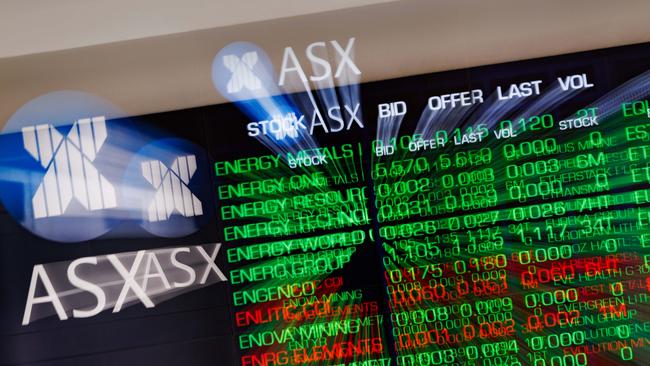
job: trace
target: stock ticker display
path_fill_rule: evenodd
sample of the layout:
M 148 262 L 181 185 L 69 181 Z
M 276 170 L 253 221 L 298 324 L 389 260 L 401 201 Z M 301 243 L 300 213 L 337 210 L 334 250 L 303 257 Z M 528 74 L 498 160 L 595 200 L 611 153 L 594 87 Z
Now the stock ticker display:
M 152 203 L 146 230 L 158 237 L 125 240 L 108 232 L 81 249 L 77 244 L 54 244 L 14 228 L 16 240 L 38 242 L 16 250 L 2 268 L 20 291 L 2 287 L 12 304 L 3 310 L 4 336 L 16 344 L 27 328 L 34 334 L 60 328 L 55 344 L 75 355 L 64 330 L 89 335 L 118 320 L 133 325 L 114 332 L 114 338 L 146 335 L 168 352 L 148 353 L 145 359 L 158 364 L 418 366 L 433 365 L 532 365 L 536 366 L 649 365 L 650 311 L 650 44 L 643 44 L 361 84 L 282 96 L 264 119 L 249 101 L 142 116 L 138 122 L 191 142 L 208 152 L 203 159 L 196 150 L 183 149 L 182 157 L 145 165 L 175 175 L 191 189 L 192 168 L 208 171 L 209 191 L 192 201 L 176 201 L 176 212 L 185 217 L 208 217 L 197 230 L 183 231 L 183 236 L 167 235 L 163 228 L 147 229 L 171 215 Z M 34 264 L 73 260 L 93 253 L 106 256 L 122 276 L 130 268 L 108 253 L 120 253 L 138 263 L 155 251 L 160 271 L 149 277 L 151 260 L 146 265 L 144 281 L 161 281 L 166 289 L 182 282 L 196 291 L 149 304 L 142 293 L 125 298 L 108 294 L 106 302 L 112 309 L 92 319 L 63 319 L 60 309 L 51 310 L 51 317 L 37 321 L 23 309 Z M 230 90 L 255 89 L 264 78 L 253 75 L 227 85 Z M 90 341 L 99 353 L 119 348 L 120 341 L 104 334 L 101 347 Z M 32 261 L 33 251 L 46 245 L 62 246 L 63 256 L 51 248 Z M 178 270 L 174 280 L 164 276 L 168 261 Z M 172 356 L 172 351 L 193 353 L 191 362 Z M 258 59 L 249 54 L 240 58 L 250 66 Z M 17 363 L 32 360 L 15 355 L 5 359 Z M 153 187 L 163 187 L 151 180 L 151 170 L 142 171 Z M 176 339 L 159 335 L 178 329 Z M 239 57 L 225 65 L 236 71 Z M 171 252 L 163 250 L 170 245 L 186 245 Z M 135 307 L 113 309 L 131 300 Z M 54 301 L 40 298 L 34 308 Z M 176 260 L 178 253 L 188 253 L 185 262 Z M 22 275 L 9 276 L 9 269 L 15 269 Z M 140 322 L 153 315 L 156 322 Z
M 362 87 L 364 125 L 319 140 L 318 146 L 275 154 L 250 154 L 236 150 L 216 162 L 218 210 L 230 271 L 234 327 L 242 365 L 580 365 L 647 364 L 648 319 L 648 218 L 648 154 L 648 47 L 644 46 L 438 74 L 369 84 Z

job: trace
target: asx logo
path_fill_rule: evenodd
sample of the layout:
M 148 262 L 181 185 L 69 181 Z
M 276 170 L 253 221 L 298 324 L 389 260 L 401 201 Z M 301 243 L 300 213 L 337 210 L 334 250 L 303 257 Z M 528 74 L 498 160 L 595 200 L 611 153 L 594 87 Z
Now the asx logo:
M 249 90 L 253 91 L 261 89 L 262 85 L 261 80 L 253 73 L 253 69 L 258 60 L 258 53 L 255 51 L 251 51 L 243 54 L 240 59 L 239 56 L 230 54 L 223 57 L 223 63 L 227 69 L 231 72 L 231 76 L 227 84 L 227 89 L 228 93 L 236 93 L 240 91 L 245 87 Z
M 286 115 L 276 115 L 269 119 L 255 122 L 251 122 L 247 124 L 248 136 L 254 137 L 272 135 L 277 140 L 282 140 L 288 137 L 296 139 L 303 130 L 310 135 L 313 135 L 315 130 L 319 130 L 325 133 L 335 133 L 349 130 L 354 126 L 360 128 L 364 128 L 363 121 L 359 115 L 360 111 L 360 103 L 355 103 L 353 107 L 345 103 L 342 108 L 338 104 L 327 109 L 327 115 L 328 119 L 324 119 L 319 110 L 314 109 L 308 121 L 302 113 L 298 118 L 294 112 L 287 113 Z
M 147 308 L 153 308 L 158 303 L 197 289 L 228 280 L 223 271 L 218 267 L 217 257 L 222 244 L 215 243 L 201 245 L 161 248 L 79 258 L 71 261 L 34 265 L 22 322 L 23 327 L 35 321 L 56 314 L 61 321 L 71 318 L 87 318 L 95 316 L 107 310 L 118 313 L 127 307 L 141 303 Z
M 77 242 L 95 239 L 120 225 L 120 235 L 131 237 L 151 234 L 162 237 L 179 237 L 194 233 L 209 219 L 204 216 L 204 208 L 210 198 L 210 181 L 207 156 L 201 148 L 185 140 L 159 137 L 160 133 L 148 133 L 141 124 L 136 132 L 132 121 L 106 121 L 105 115 L 90 114 L 92 110 L 103 110 L 93 105 L 95 98 L 75 91 L 43 95 L 22 107 L 9 121 L 0 136 L 0 199 L 7 210 L 22 226 L 37 236 L 58 242 Z M 69 109 L 78 110 L 58 117 L 56 107 L 64 104 L 71 98 L 76 101 Z
M 116 196 L 114 187 L 98 170 L 93 163 L 106 139 L 107 135 L 104 117 L 95 117 L 91 119 L 82 119 L 74 123 L 66 138 L 52 125 L 44 124 L 22 128 L 22 135 L 24 147 L 30 155 L 42 165 L 46 170 L 44 177 L 32 199 L 33 214 L 35 219 L 63 215 L 74 197 L 86 210 L 97 210 L 117 207 Z
M 321 50 L 320 55 L 327 55 L 328 46 L 326 42 L 314 42 L 307 46 L 305 50 L 305 55 L 312 65 L 313 73 L 309 76 L 309 80 L 316 82 L 327 80 L 334 78 L 339 79 L 347 72 L 356 75 L 361 75 L 361 72 L 353 60 L 353 54 L 355 39 L 354 37 L 348 40 L 347 44 L 344 48 L 335 40 L 330 41 L 331 48 L 335 51 L 337 63 L 334 75 L 332 75 L 333 67 L 327 58 L 319 57 L 317 50 Z M 307 83 L 307 76 L 297 57 L 293 47 L 286 47 L 284 51 L 278 84 L 280 86 L 284 86 L 288 76 L 291 76 L 293 72 L 303 83 Z
M 176 158 L 169 169 L 159 160 L 146 161 L 141 163 L 143 177 L 156 189 L 155 194 L 148 208 L 148 219 L 152 222 L 169 220 L 174 210 L 185 217 L 200 216 L 203 214 L 202 202 L 191 191 L 188 185 L 197 168 L 195 155 L 188 155 Z
M 229 44 L 218 53 L 213 62 L 212 69 L 212 76 L 215 87 L 225 96 L 232 100 L 241 100 L 261 98 L 284 93 L 279 87 L 284 87 L 288 82 L 298 81 L 304 84 L 311 82 L 321 82 L 334 79 L 346 81 L 351 76 L 361 76 L 361 71 L 354 61 L 354 52 L 355 38 L 351 37 L 344 46 L 336 40 L 315 42 L 308 45 L 303 52 L 298 52 L 292 47 L 285 47 L 283 54 L 279 77 L 275 77 L 274 67 L 265 51 L 255 44 L 244 42 L 237 42 Z M 298 57 L 299 53 L 304 55 L 311 65 L 311 72 L 306 72 Z
M 277 78 L 274 67 L 265 51 L 255 44 L 244 42 L 231 43 L 220 50 L 213 60 L 212 69 L 213 84 L 220 93 L 238 106 L 253 121 L 247 124 L 247 135 L 280 143 L 292 144 L 305 139 L 310 139 L 315 132 L 327 134 L 347 131 L 353 128 L 364 128 L 358 94 L 353 90 L 344 90 L 339 98 L 335 98 L 336 86 L 352 85 L 360 79 L 361 71 L 354 61 L 355 38 L 351 37 L 344 44 L 336 40 L 313 42 L 305 47 L 304 51 L 297 52 L 294 47 L 284 47 L 279 75 Z M 318 105 L 310 84 L 312 82 L 320 97 L 322 107 Z M 308 69 L 301 64 L 301 59 L 312 66 Z
M 153 235 L 161 237 L 179 237 L 188 235 L 198 231 L 200 227 L 208 222 L 210 218 L 205 208 L 212 205 L 212 192 L 208 157 L 203 149 L 186 140 L 175 138 L 153 140 L 134 154 L 125 170 L 125 174 L 120 186 L 125 202 L 123 206 L 132 212 L 132 218 L 138 222 L 140 226 Z

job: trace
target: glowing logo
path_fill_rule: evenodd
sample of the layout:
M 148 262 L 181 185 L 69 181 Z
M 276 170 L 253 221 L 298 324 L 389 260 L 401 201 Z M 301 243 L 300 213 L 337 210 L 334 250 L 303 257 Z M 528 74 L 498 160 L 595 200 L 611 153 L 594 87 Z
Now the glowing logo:
M 196 158 L 194 155 L 180 156 L 174 161 L 169 169 L 161 162 L 157 160 L 141 162 L 142 173 L 144 177 L 156 190 L 154 197 L 148 207 L 148 218 L 150 222 L 163 221 L 169 219 L 173 212 L 175 210 L 185 217 L 199 216 L 203 214 L 202 202 L 191 192 L 188 186 L 190 180 L 196 171 Z
M 255 44 L 244 42 L 236 42 L 228 45 L 219 51 L 213 60 L 211 71 L 212 80 L 216 89 L 230 101 L 254 100 L 260 98 L 266 98 L 272 95 L 280 94 L 274 75 L 273 66 L 268 56 L 264 50 Z
M 162 237 L 182 237 L 196 232 L 211 219 L 211 211 L 204 209 L 213 203 L 210 164 L 204 150 L 186 140 L 171 138 L 160 131 L 126 118 L 112 119 L 124 114 L 108 102 L 93 95 L 76 91 L 57 91 L 38 97 L 21 107 L 7 122 L 0 135 L 0 201 L 12 217 L 31 233 L 47 240 L 62 242 L 78 242 L 92 240 L 108 233 L 123 238 L 132 238 L 152 235 Z
M 177 247 L 170 247 L 79 258 L 71 261 L 35 265 L 33 269 L 22 322 L 23 327 L 35 321 L 55 314 L 62 321 L 72 318 L 87 318 L 95 316 L 107 310 L 117 313 L 128 307 L 141 303 L 147 308 L 152 308 L 162 302 L 191 291 L 228 280 L 216 263 L 221 243 Z
M 261 89 L 261 80 L 253 73 L 253 69 L 258 60 L 258 55 L 256 51 L 251 51 L 243 54 L 241 58 L 235 55 L 230 54 L 223 57 L 223 62 L 225 66 L 232 74 L 227 84 L 227 89 L 228 93 L 235 93 L 240 92 L 244 86 L 249 90 L 253 91 Z
M 125 157 L 134 152 L 143 144 L 136 138 L 125 138 L 119 123 L 108 120 L 124 114 L 109 102 L 99 97 L 79 91 L 65 90 L 48 93 L 31 100 L 16 111 L 6 122 L 0 136 L 0 198 L 2 204 L 15 220 L 33 234 L 49 240 L 61 242 L 77 242 L 95 239 L 111 230 L 126 215 L 123 208 L 118 185 L 128 161 Z
M 165 138 L 150 141 L 133 154 L 125 172 L 121 187 L 122 201 L 130 207 L 131 219 L 147 232 L 160 237 L 183 237 L 196 232 L 211 219 L 210 210 L 205 208 L 213 206 L 212 184 L 210 173 L 210 163 L 206 153 L 202 148 L 186 140 L 174 138 Z
M 107 137 L 104 117 L 95 117 L 91 119 L 81 119 L 74 123 L 66 138 L 52 125 L 43 124 L 21 128 L 24 147 L 34 159 L 38 160 L 46 172 L 32 199 L 33 214 L 35 219 L 62 215 L 70 205 L 73 197 L 87 210 L 96 210 L 117 207 L 115 191 L 112 185 L 92 164 Z

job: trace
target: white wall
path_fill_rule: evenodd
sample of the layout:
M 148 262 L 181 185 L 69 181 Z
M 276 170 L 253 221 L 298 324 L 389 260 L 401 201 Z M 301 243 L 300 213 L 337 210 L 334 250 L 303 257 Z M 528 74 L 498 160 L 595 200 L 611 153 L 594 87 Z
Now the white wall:
M 267 51 L 278 68 L 283 48 L 290 45 L 298 50 L 312 42 L 335 39 L 343 41 L 354 35 L 357 39 L 356 60 L 366 81 L 599 48 L 650 41 L 650 1 L 646 0 L 416 0 L 393 2 L 365 7 L 218 28 L 54 52 L 0 59 L 0 125 L 23 104 L 42 93 L 63 89 L 80 89 L 109 99 L 130 115 L 149 113 L 224 102 L 211 85 L 210 68 L 213 56 L 228 43 L 241 40 L 255 42 Z M 115 19 L 116 25 L 125 20 Z

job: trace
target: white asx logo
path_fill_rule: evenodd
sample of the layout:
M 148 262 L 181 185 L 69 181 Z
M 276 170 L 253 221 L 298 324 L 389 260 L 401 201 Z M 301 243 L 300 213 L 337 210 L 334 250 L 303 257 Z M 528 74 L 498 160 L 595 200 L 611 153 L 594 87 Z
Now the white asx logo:
M 66 138 L 53 126 L 49 124 L 42 124 L 22 128 L 23 143 L 25 148 L 47 171 L 32 200 L 33 211 L 35 219 L 63 215 L 74 197 L 86 210 L 96 210 L 117 207 L 115 190 L 110 182 L 92 165 L 107 136 L 104 116 L 77 120 L 73 125 Z
M 176 158 L 172 164 L 170 169 L 158 160 L 145 161 L 141 163 L 142 173 L 144 177 L 156 190 L 155 194 L 148 208 L 148 218 L 150 222 L 154 222 L 167 220 L 175 210 L 185 217 L 200 216 L 203 214 L 202 205 L 201 201 L 192 193 L 188 187 L 189 182 L 197 168 L 196 159 L 194 155 L 187 155 Z
M 230 54 L 223 57 L 224 66 L 232 73 L 227 85 L 227 89 L 228 93 L 237 93 L 244 87 L 251 91 L 259 90 L 262 87 L 260 79 L 252 72 L 253 68 L 258 61 L 258 54 L 254 50 L 243 54 L 241 58 L 235 55 Z

